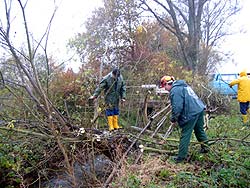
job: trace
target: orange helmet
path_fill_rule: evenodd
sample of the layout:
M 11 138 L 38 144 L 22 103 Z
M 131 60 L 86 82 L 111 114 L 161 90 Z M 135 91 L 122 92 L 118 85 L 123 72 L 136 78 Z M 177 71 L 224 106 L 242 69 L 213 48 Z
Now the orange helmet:
M 160 86 L 161 88 L 165 86 L 166 84 L 170 84 L 174 82 L 175 78 L 172 76 L 163 76 L 160 81 Z

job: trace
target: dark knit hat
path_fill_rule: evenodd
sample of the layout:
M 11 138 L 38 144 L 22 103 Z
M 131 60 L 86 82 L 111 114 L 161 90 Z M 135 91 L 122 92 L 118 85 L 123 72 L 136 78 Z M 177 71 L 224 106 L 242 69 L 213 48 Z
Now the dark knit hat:
M 112 74 L 116 76 L 117 77 L 121 76 L 120 75 L 120 70 L 118 68 L 114 68 L 112 72 Z

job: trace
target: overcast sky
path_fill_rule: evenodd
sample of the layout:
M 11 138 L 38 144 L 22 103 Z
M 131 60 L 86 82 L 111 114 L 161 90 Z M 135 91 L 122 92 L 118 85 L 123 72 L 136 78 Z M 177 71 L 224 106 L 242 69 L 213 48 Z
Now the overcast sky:
M 54 55 L 58 57 L 68 57 L 65 46 L 69 38 L 74 37 L 76 33 L 81 33 L 84 29 L 84 23 L 87 18 L 91 16 L 91 12 L 96 8 L 102 6 L 102 0 L 29 0 L 27 8 L 27 18 L 29 23 L 30 29 L 37 39 L 41 37 L 45 30 L 54 9 L 54 1 L 58 7 L 59 7 L 52 24 L 51 32 L 49 40 L 49 51 L 53 52 Z M 250 73 L 250 64 L 248 61 L 249 48 L 250 44 L 250 23 L 249 19 L 250 11 L 250 0 L 240 0 L 244 3 L 243 8 L 240 14 L 236 19 L 236 22 L 232 25 L 232 29 L 237 32 L 243 29 L 246 33 L 238 34 L 234 35 L 227 38 L 225 43 L 222 48 L 225 52 L 230 51 L 233 53 L 233 57 L 235 64 L 230 61 L 229 60 L 229 64 L 218 69 L 219 72 L 233 72 L 242 70 L 243 68 L 247 68 Z M 16 38 L 20 38 L 21 34 L 17 29 Z M 80 64 L 72 65 L 75 71 Z M 0 12 L 3 7 L 3 3 L 0 3 Z M 16 27 L 19 24 L 15 23 Z M 22 21 L 17 23 L 22 23 Z
M 61 46 L 65 45 L 65 41 L 67 41 L 69 37 L 73 37 L 77 33 L 83 31 L 84 27 L 84 22 L 86 18 L 91 16 L 91 12 L 97 7 L 102 5 L 102 0 L 61 0 L 58 11 L 55 18 L 53 27 L 54 35 L 54 47 L 60 46 L 59 51 L 61 48 Z M 249 56 L 248 58 L 250 43 L 250 23 L 249 19 L 250 15 L 250 0 L 242 0 L 243 4 L 243 8 L 240 14 L 236 18 L 236 22 L 232 26 L 232 30 L 239 34 L 234 35 L 227 38 L 222 48 L 223 50 L 225 47 L 225 52 L 230 51 L 233 55 L 232 57 L 233 61 L 229 61 L 228 64 L 218 69 L 218 72 L 238 72 L 245 68 L 247 68 L 250 73 L 250 63 L 248 62 Z M 46 9 L 44 1 L 39 1 L 39 7 L 43 7 Z M 60 35 L 62 40 L 57 41 Z M 243 29 L 244 33 L 240 33 Z M 48 1 L 53 1 L 51 0 L 45 0 Z M 37 2 L 36 0 L 36 5 L 38 5 Z
M 53 20 L 52 25 L 50 31 L 48 48 L 47 51 L 60 61 L 64 61 L 70 58 L 73 55 L 67 53 L 66 45 L 69 39 L 73 37 L 78 33 L 84 32 L 84 23 L 91 15 L 94 10 L 99 7 L 103 5 L 102 0 L 29 0 L 25 9 L 26 17 L 28 24 L 29 30 L 38 42 L 44 34 L 54 11 L 56 7 L 58 7 L 57 11 Z M 15 44 L 21 45 L 21 43 L 25 41 L 24 37 L 23 22 L 19 5 L 16 0 L 14 0 L 12 6 L 12 12 L 11 17 L 13 18 L 11 24 L 12 39 Z M 4 9 L 4 1 L 0 0 L 0 13 L 1 21 L 5 20 Z M 80 66 L 80 62 L 75 62 L 68 66 L 73 66 L 73 69 L 77 71 L 79 66 Z M 6 27 L 4 21 L 2 24 Z M 27 0 L 22 0 L 23 3 Z
M 229 64 L 224 66 L 217 71 L 222 72 L 230 73 L 235 72 L 239 72 L 245 68 L 250 72 L 250 64 L 249 59 L 250 50 L 249 52 L 250 42 L 250 19 L 249 21 L 250 13 L 250 0 L 242 0 L 243 4 L 243 8 L 240 13 L 236 18 L 236 20 L 233 24 L 232 26 L 232 30 L 238 32 L 238 34 L 236 34 L 226 38 L 225 44 L 222 47 L 223 50 L 225 47 L 225 51 L 230 50 L 233 54 L 233 58 L 236 64 L 232 63 L 229 62 Z M 239 33 L 242 29 L 244 31 L 243 33 Z
M 51 34 L 49 39 L 50 45 L 50 49 L 56 57 L 60 57 L 64 60 L 69 58 L 72 54 L 67 53 L 66 45 L 68 40 L 73 37 L 78 33 L 84 32 L 84 23 L 91 15 L 94 10 L 102 5 L 102 0 L 55 0 L 56 4 L 58 8 L 53 21 L 51 30 Z M 30 16 L 28 15 L 27 17 L 32 19 L 31 23 L 32 31 L 36 31 L 33 33 L 40 33 L 41 36 L 44 31 L 40 29 L 46 27 L 51 17 L 53 11 L 55 7 L 54 0 L 29 0 L 29 7 L 26 8 L 29 10 Z M 75 62 L 70 65 L 73 69 L 77 71 L 79 66 L 80 66 L 80 62 Z M 31 7 L 36 10 L 36 11 L 31 10 Z

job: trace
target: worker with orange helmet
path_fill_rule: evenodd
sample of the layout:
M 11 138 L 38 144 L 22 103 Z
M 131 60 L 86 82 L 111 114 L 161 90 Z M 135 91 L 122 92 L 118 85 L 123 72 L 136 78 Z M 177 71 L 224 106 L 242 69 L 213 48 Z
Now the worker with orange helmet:
M 160 87 L 163 88 L 165 88 L 165 85 L 169 83 L 171 83 L 176 80 L 175 79 L 173 76 L 163 76 L 161 79 L 160 83 Z
M 200 153 L 206 153 L 210 150 L 207 145 L 207 136 L 204 130 L 204 115 L 205 105 L 188 84 L 183 80 L 175 80 L 173 76 L 163 76 L 160 83 L 160 87 L 164 88 L 169 92 L 172 111 L 170 120 L 173 124 L 177 122 L 181 130 L 181 135 L 180 139 L 178 155 L 175 159 L 175 162 L 178 163 L 184 161 L 186 158 L 188 153 L 188 149 L 193 130 L 198 141 L 202 143 Z

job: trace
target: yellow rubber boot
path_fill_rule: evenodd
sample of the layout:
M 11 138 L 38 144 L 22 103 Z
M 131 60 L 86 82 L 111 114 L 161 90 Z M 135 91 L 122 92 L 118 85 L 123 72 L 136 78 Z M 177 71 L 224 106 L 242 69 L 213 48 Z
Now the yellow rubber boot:
M 248 116 L 246 115 L 242 115 L 242 119 L 244 124 L 246 124 L 248 120 Z
M 118 124 L 118 115 L 114 115 L 113 118 L 113 125 L 115 129 L 117 129 L 121 128 Z
M 109 128 L 109 132 L 110 131 L 114 130 L 113 117 L 114 116 L 107 116 Z

